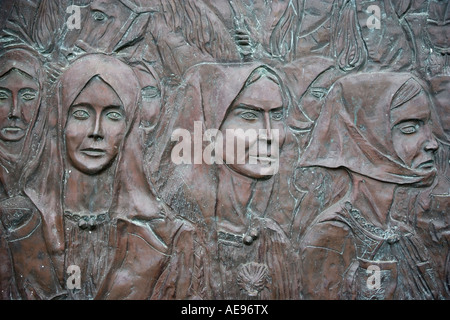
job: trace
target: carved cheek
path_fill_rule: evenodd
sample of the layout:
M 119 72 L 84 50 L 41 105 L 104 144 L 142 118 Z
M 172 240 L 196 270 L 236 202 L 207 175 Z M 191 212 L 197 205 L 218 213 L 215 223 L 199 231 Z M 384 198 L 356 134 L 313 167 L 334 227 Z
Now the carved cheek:
M 39 106 L 39 96 L 36 96 L 36 98 L 30 101 L 28 101 L 22 102 L 22 108 L 21 108 L 23 116 L 23 121 L 27 124 L 29 124 L 33 118 L 34 114 L 36 113 Z
M 93 125 L 93 121 L 90 119 L 82 121 L 76 121 L 72 119 L 69 119 L 66 126 L 65 133 L 65 140 L 67 152 L 70 158 L 74 157 L 76 153 L 80 148 L 87 137 L 88 133 L 90 129 Z
M 0 102 L 0 122 L 2 122 L 7 119 L 9 113 L 11 108 L 12 100 L 11 98 L 6 98 L 8 99 L 1 99 Z

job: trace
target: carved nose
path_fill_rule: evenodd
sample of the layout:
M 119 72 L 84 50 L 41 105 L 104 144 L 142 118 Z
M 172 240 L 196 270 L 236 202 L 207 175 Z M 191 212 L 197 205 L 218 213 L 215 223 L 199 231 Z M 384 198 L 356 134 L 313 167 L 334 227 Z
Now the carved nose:
M 8 116 L 10 119 L 15 118 L 20 118 L 21 112 L 21 108 L 19 104 L 16 96 L 14 96 L 12 100 L 12 102 L 9 115 Z
M 425 146 L 425 150 L 429 152 L 436 152 L 438 150 L 439 146 L 437 140 L 433 137 L 435 136 L 431 136 L 429 140 L 426 142 Z
M 104 135 L 102 130 L 101 121 L 99 118 L 97 118 L 94 125 L 92 132 L 88 135 L 88 137 L 95 140 L 96 141 L 102 140 L 104 139 Z
M 263 134 L 262 133 L 262 137 L 266 139 L 268 143 L 272 143 L 271 142 L 273 138 L 272 134 L 271 125 L 270 115 L 266 114 L 264 119 L 265 123 L 264 130 L 262 130 Z
M 435 152 L 438 150 L 439 146 L 439 145 L 434 135 L 431 130 L 432 129 L 428 129 L 427 132 L 427 139 L 424 146 L 425 151 L 430 152 Z

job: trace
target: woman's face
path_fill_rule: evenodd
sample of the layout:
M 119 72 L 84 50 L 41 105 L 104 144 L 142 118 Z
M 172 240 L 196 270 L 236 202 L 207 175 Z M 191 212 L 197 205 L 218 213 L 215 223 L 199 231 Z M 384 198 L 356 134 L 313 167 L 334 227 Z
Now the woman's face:
M 425 94 L 421 93 L 409 101 L 397 108 L 391 110 L 392 135 L 392 139 L 395 151 L 404 164 L 413 169 L 428 171 L 435 169 L 435 153 L 438 148 L 438 144 L 432 132 L 432 125 L 430 119 L 430 104 Z
M 241 93 L 232 106 L 220 129 L 224 138 L 223 148 L 223 160 L 232 170 L 249 177 L 258 179 L 270 177 L 277 172 L 279 163 L 279 151 L 285 140 L 284 112 L 282 96 L 278 84 L 267 78 L 263 77 L 246 88 Z M 245 146 L 243 149 L 238 146 Z M 226 145 L 230 145 L 229 149 Z
M 93 78 L 81 92 L 69 108 L 68 116 L 65 129 L 65 138 L 67 154 L 70 161 L 76 169 L 87 174 L 96 174 L 108 168 L 116 157 L 125 134 L 126 128 L 126 116 L 122 102 L 114 90 L 107 84 L 98 78 Z
M 73 32 L 67 36 L 69 42 L 74 42 L 85 51 L 90 52 L 92 48 L 96 48 L 105 52 L 110 52 L 117 43 L 111 39 L 115 39 L 131 16 L 132 15 L 132 11 L 119 1 L 92 0 L 90 3 L 88 8 L 81 11 L 83 16 L 81 24 L 82 28 L 78 32 Z
M 32 120 L 39 106 L 39 100 L 40 92 L 39 83 L 29 75 L 13 68 L 10 72 L 0 78 L 0 139 L 10 144 L 22 143 Z

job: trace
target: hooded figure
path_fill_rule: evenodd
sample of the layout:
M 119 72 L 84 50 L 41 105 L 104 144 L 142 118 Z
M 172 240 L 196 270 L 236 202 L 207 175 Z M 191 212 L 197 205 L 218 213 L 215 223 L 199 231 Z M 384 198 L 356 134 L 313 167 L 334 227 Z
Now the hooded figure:
M 192 68 L 186 73 L 183 83 L 169 100 L 164 113 L 168 118 L 156 136 L 160 147 L 149 151 L 146 158 L 150 160 L 148 175 L 169 205 L 182 215 L 196 224 L 206 250 L 205 256 L 210 260 L 204 263 L 205 285 L 205 299 L 247 299 L 254 296 L 263 299 L 297 299 L 296 273 L 293 267 L 294 254 L 291 250 L 289 240 L 277 221 L 277 211 L 269 208 L 276 208 L 277 171 L 266 165 L 281 158 L 278 151 L 290 138 L 284 122 L 284 117 L 290 104 L 288 96 L 280 79 L 274 70 L 265 65 L 251 64 L 202 64 Z M 227 136 L 228 130 L 245 130 L 254 129 L 256 133 L 262 128 L 262 134 L 246 139 L 245 160 L 242 164 L 228 153 L 233 148 L 239 155 L 238 135 Z M 258 144 L 258 162 L 252 166 L 249 160 L 253 143 Z M 263 159 L 261 150 L 275 144 L 276 148 L 267 152 Z M 179 161 L 182 153 L 184 161 Z
M 2 273 L 2 293 L 8 293 L 6 298 L 19 299 L 49 299 L 59 296 L 62 292 L 53 269 L 53 264 L 47 252 L 44 236 L 41 227 L 43 219 L 33 200 L 26 191 L 26 186 L 39 163 L 46 139 L 48 117 L 46 103 L 45 76 L 43 72 L 43 64 L 37 53 L 26 47 L 14 47 L 9 49 L 0 56 L 0 92 L 1 98 L 0 173 L 2 200 L 0 204 L 1 231 L 2 235 L 1 243 L 2 251 L 1 255 L 2 265 L 5 269 Z
M 191 243 L 184 235 L 184 224 L 173 217 L 166 216 L 167 208 L 157 200 L 142 171 L 142 139 L 145 134 L 139 130 L 139 112 L 141 96 L 141 85 L 132 68 L 116 58 L 102 54 L 90 54 L 77 59 L 64 73 L 58 85 L 58 117 L 54 134 L 57 138 L 52 141 L 47 149 L 49 161 L 42 164 L 39 174 L 30 190 L 36 195 L 38 206 L 42 208 L 47 225 L 48 242 L 61 283 L 68 283 L 78 276 L 79 281 L 68 285 L 68 299 L 149 299 L 157 282 L 173 253 L 171 243 L 183 237 L 183 249 Z M 157 293 L 164 297 L 172 298 L 164 291 L 165 286 Z M 78 274 L 64 273 L 79 269 Z M 184 294 L 179 289 L 176 294 Z
M 319 166 L 331 169 L 344 167 L 351 177 L 351 187 L 344 198 L 318 215 L 306 233 L 301 243 L 302 283 L 302 293 L 305 299 L 442 299 L 442 285 L 436 279 L 433 264 L 422 241 L 417 235 L 413 227 L 405 222 L 410 212 L 395 212 L 400 207 L 392 205 L 397 186 L 416 188 L 430 186 L 436 173 L 434 154 L 438 147 L 436 136 L 441 137 L 442 131 L 432 132 L 430 123 L 435 117 L 430 98 L 420 81 L 408 73 L 363 73 L 342 78 L 334 84 L 327 98 L 313 133 L 313 137 L 300 162 L 302 166 Z

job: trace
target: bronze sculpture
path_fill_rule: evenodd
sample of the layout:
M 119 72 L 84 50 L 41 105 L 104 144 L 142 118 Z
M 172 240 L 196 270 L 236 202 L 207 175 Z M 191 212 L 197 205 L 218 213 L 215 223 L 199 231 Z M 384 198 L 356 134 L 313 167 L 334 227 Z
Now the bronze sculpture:
M 0 299 L 166 299 L 283 299 L 448 299 L 450 295 L 449 212 L 450 208 L 449 117 L 448 0 L 365 1 L 361 0 L 218 1 L 200 0 L 80 0 L 55 2 L 50 0 L 4 0 L 0 14 Z

